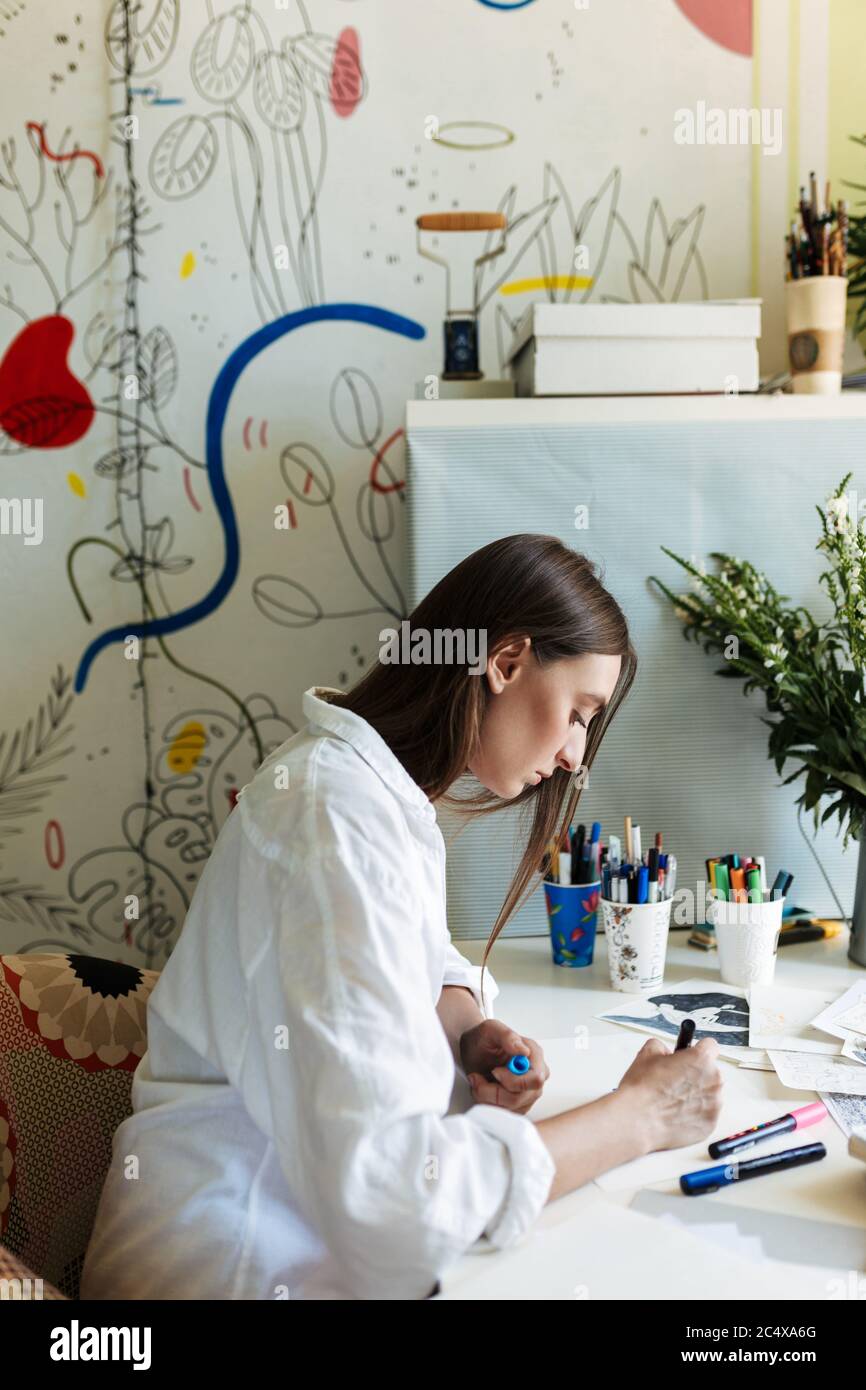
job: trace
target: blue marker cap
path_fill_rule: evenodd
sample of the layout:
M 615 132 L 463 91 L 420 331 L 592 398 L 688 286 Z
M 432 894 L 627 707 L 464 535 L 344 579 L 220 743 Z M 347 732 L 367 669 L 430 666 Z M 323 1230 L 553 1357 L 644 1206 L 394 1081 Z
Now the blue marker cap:
M 733 1179 L 733 1164 L 724 1164 L 682 1175 L 679 1180 L 681 1191 L 686 1195 L 698 1195 L 715 1191 L 721 1186 L 727 1186 Z
M 528 1056 L 521 1054 L 517 1054 L 509 1059 L 507 1066 L 510 1071 L 516 1075 L 522 1075 L 530 1070 L 530 1060 Z

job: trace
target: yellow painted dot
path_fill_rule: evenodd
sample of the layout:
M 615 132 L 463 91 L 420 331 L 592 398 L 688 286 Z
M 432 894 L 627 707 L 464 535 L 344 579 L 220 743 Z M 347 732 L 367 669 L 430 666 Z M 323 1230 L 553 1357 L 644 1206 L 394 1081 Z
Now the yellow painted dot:
M 182 259 L 180 270 L 180 275 L 182 279 L 188 278 L 192 273 L 195 268 L 196 262 L 195 255 L 191 252 L 187 252 Z
M 70 472 L 67 476 L 68 483 L 72 491 L 78 496 L 82 498 L 86 498 L 86 488 L 84 482 L 80 476 L 74 472 Z
M 187 773 L 194 768 L 208 743 L 204 727 L 199 721 L 192 721 L 183 726 L 173 741 L 168 754 L 168 763 L 172 770 L 179 774 Z

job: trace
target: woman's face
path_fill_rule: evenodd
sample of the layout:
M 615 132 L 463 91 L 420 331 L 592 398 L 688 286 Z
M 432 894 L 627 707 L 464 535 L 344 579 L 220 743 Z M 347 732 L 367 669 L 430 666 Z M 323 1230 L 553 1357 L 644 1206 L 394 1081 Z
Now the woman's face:
M 528 636 L 504 647 L 488 658 L 486 670 L 490 696 L 481 727 L 480 751 L 468 768 L 487 789 L 506 800 L 518 796 L 526 785 L 537 785 L 561 766 L 572 774 L 582 766 L 588 726 L 592 716 L 609 702 L 619 676 L 622 657 L 615 655 L 591 654 L 557 660 L 542 668 L 537 664 Z

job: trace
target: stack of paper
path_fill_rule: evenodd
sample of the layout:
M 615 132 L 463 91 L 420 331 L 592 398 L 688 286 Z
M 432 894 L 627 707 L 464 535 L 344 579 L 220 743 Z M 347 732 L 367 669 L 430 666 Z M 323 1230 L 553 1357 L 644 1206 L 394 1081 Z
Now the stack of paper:
M 750 992 L 750 1046 L 766 1049 L 769 1063 L 785 1087 L 866 1098 L 866 1051 L 860 1025 L 866 1030 L 866 981 L 860 981 L 840 996 L 776 986 L 754 986 Z

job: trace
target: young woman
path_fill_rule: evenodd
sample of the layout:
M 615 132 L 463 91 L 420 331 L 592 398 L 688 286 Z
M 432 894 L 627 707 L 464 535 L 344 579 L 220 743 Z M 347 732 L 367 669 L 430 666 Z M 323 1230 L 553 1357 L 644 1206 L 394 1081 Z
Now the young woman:
M 588 562 L 552 537 L 526 534 L 503 538 L 470 555 L 436 586 L 411 616 L 411 631 L 484 634 L 484 667 L 379 663 L 347 694 L 315 687 L 303 696 L 307 727 L 267 756 L 223 827 L 195 892 L 182 934 L 148 1001 L 148 1048 L 132 1080 L 133 1114 L 119 1126 L 82 1279 L 82 1298 L 329 1298 L 408 1299 L 429 1297 L 443 1272 L 479 1239 L 504 1248 L 521 1239 L 546 1203 L 639 1154 L 704 1138 L 719 1114 L 721 1081 L 712 1039 L 674 1055 L 657 1040 L 648 1041 L 611 1095 L 536 1124 L 527 1115 L 549 1073 L 539 1045 L 486 1014 L 498 986 L 451 946 L 445 916 L 445 850 L 434 812 L 464 773 L 474 774 L 482 790 L 459 803 L 476 815 L 523 802 L 532 816 L 526 849 L 484 953 L 537 879 L 547 841 L 573 819 L 579 793 L 578 769 L 591 767 L 605 731 L 634 678 L 636 662 L 623 614 Z M 475 1103 L 464 1113 L 448 1113 L 457 1066 L 472 1084 Z M 530 1054 L 531 1072 L 515 1078 L 503 1064 L 516 1050 Z

